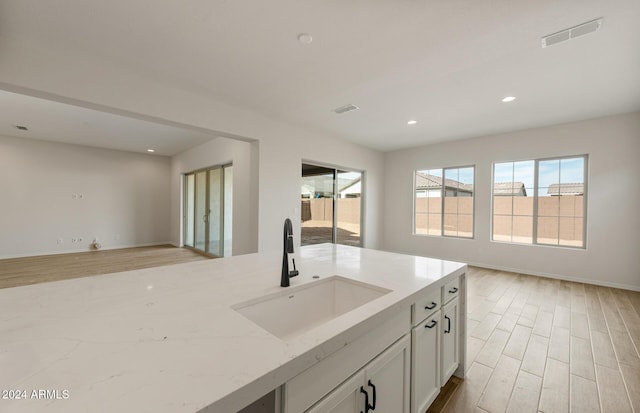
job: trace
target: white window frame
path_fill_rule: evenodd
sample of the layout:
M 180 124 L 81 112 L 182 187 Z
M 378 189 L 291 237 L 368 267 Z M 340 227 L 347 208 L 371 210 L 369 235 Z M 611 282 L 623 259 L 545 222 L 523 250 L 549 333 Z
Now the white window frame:
M 413 207 L 412 224 L 412 235 L 421 236 L 441 238 L 451 238 L 471 240 L 475 238 L 475 207 L 476 199 L 475 195 L 476 191 L 476 168 L 475 163 L 471 165 L 468 165 L 436 168 L 427 168 L 417 169 L 413 171 L 413 190 L 412 195 L 413 199 L 412 203 Z M 445 234 L 444 228 L 445 222 L 445 191 L 444 193 L 446 170 L 464 169 L 467 168 L 473 168 L 473 194 L 472 213 L 471 236 L 467 237 L 468 236 L 451 235 Z M 439 170 L 442 172 L 442 185 L 440 191 L 441 205 L 440 218 L 441 216 L 440 235 L 432 234 L 418 234 L 416 231 L 416 177 L 417 172 L 429 170 Z
M 586 249 L 587 245 L 587 213 L 588 181 L 588 154 L 578 154 L 576 155 L 568 155 L 548 157 L 532 159 L 508 160 L 500 161 L 492 163 L 491 189 L 491 206 L 490 229 L 490 239 L 492 242 L 528 246 L 537 246 L 561 248 L 582 249 Z M 538 219 L 539 175 L 539 162 L 569 159 L 574 159 L 576 158 L 582 158 L 584 162 L 583 177 L 583 201 L 582 245 L 578 246 L 542 243 L 538 243 Z M 494 240 L 494 212 L 495 168 L 496 164 L 522 162 L 534 162 L 533 183 L 532 242 L 530 243 L 499 240 Z M 513 217 L 513 211 L 511 216 Z

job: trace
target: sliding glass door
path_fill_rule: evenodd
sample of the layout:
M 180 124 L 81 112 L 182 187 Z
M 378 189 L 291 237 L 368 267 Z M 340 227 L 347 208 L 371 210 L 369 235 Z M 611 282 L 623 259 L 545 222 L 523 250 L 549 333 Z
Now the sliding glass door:
M 198 250 L 209 255 L 219 257 L 231 255 L 232 191 L 231 181 L 232 173 L 232 165 L 227 165 L 193 172 L 185 175 L 184 208 L 184 245 Z
M 301 211 L 301 244 L 306 245 L 324 243 L 335 243 L 356 246 L 361 246 L 361 214 L 362 176 L 361 172 L 343 170 L 308 164 L 302 164 Z

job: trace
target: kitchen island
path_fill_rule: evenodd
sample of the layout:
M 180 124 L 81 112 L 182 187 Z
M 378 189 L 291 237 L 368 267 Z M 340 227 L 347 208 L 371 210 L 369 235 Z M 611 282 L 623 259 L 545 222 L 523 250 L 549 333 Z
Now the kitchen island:
M 339 353 L 379 326 L 410 313 L 415 325 L 417 304 L 428 293 L 444 287 L 452 280 L 460 280 L 459 311 L 456 375 L 464 375 L 465 299 L 465 264 L 454 262 L 330 244 L 301 247 L 295 257 L 300 276 L 291 279 L 291 290 L 337 275 L 345 279 L 374 286 L 386 293 L 331 320 L 289 337 L 279 337 L 259 326 L 237 311 L 239 304 L 280 293 L 281 253 L 261 253 L 0 290 L 0 391 L 0 411 L 5 412 L 235 412 Z

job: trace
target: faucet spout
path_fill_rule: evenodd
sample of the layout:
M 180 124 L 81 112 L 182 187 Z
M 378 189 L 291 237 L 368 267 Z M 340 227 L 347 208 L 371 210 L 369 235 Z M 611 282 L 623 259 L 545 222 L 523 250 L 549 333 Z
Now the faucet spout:
M 289 287 L 290 285 L 289 278 L 297 276 L 299 273 L 295 268 L 295 261 L 294 264 L 294 270 L 289 272 L 289 263 L 288 254 L 294 252 L 293 241 L 293 232 L 292 223 L 290 219 L 286 218 L 284 223 L 283 238 L 283 259 L 282 264 L 281 283 L 281 287 Z

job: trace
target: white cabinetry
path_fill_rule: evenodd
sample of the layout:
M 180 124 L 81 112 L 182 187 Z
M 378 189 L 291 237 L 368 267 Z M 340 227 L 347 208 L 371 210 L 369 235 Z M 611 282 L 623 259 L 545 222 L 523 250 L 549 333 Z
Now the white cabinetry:
M 409 389 L 410 347 L 409 337 L 405 336 L 373 360 L 357 373 L 335 389 L 317 404 L 306 412 L 311 413 L 355 413 L 375 411 L 380 412 L 409 413 Z
M 465 310 L 465 279 L 463 275 L 427 288 L 413 303 L 410 313 L 408 306 L 403 308 L 344 347 L 339 349 L 290 380 L 282 386 L 282 413 L 424 413 L 439 393 L 441 388 L 453 374 L 463 377 L 465 323 L 461 316 Z
M 442 348 L 441 353 L 442 357 L 441 362 L 442 370 L 441 382 L 443 386 L 456 370 L 459 364 L 458 327 L 459 312 L 458 309 L 458 299 L 455 298 L 444 306 L 442 312 Z
M 412 362 L 411 377 L 412 399 L 412 413 L 424 413 L 439 393 L 440 389 L 440 334 L 441 328 L 440 324 L 441 312 L 439 309 L 412 330 Z
M 375 406 L 375 412 L 386 412 L 409 413 L 410 405 L 410 337 L 407 335 L 369 364 L 365 371 L 365 378 L 367 386 L 365 390 L 369 392 L 370 404 Z
M 362 396 L 360 389 L 364 382 L 364 371 L 360 371 L 334 390 L 317 404 L 307 411 L 307 413 L 356 413 L 362 404 Z
M 331 410 L 328 406 L 333 405 L 337 409 L 349 403 L 350 390 L 335 386 L 350 382 L 354 375 L 362 373 L 366 370 L 366 379 L 371 378 L 377 391 L 376 398 L 382 400 L 380 387 L 376 384 L 376 380 L 386 381 L 386 377 L 390 374 L 389 370 L 376 367 L 386 354 L 406 341 L 403 355 L 406 359 L 406 377 L 399 380 L 399 386 L 407 386 L 407 410 L 392 408 L 393 413 L 408 412 L 409 390 L 408 386 L 410 355 L 408 333 L 411 329 L 409 308 L 405 308 L 367 332 L 346 346 L 341 348 L 287 382 L 283 387 L 283 413 L 298 413 L 308 411 L 311 407 L 315 408 L 321 406 L 318 401 L 326 402 L 325 410 L 317 410 L 318 412 L 331 411 L 341 412 L 343 410 Z M 345 399 L 339 402 L 327 400 L 330 394 L 337 399 Z M 367 383 L 364 376 L 360 382 L 365 391 Z M 368 394 L 373 397 L 372 389 L 368 389 Z M 384 396 L 388 399 L 397 396 Z M 385 393 L 396 394 L 387 390 Z M 363 395 L 357 399 L 365 399 Z M 383 388 L 387 386 L 381 382 Z
M 441 362 L 441 385 L 445 384 L 457 369 L 459 365 L 459 350 L 460 346 L 458 342 L 459 334 L 459 302 L 458 298 L 460 289 L 460 278 L 457 277 L 445 284 L 442 290 L 442 301 L 443 305 L 442 314 L 442 324 L 441 329 L 442 333 Z
M 430 290 L 414 303 L 412 314 L 413 327 L 412 332 L 411 391 L 411 413 L 424 413 L 439 393 L 441 388 L 458 368 L 460 364 L 460 352 L 464 345 L 460 343 L 459 297 L 462 279 L 457 277 L 445 284 Z

